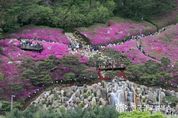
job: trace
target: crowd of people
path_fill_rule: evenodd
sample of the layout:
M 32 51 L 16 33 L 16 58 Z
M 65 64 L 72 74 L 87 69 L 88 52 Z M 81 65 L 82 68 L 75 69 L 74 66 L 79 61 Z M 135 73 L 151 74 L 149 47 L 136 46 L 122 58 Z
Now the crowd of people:
M 40 50 L 38 51 L 43 50 L 43 45 L 42 45 L 39 43 L 35 41 L 31 41 L 27 39 L 21 39 L 20 46 L 20 48 L 25 49 L 29 50 L 27 49 L 32 50 Z

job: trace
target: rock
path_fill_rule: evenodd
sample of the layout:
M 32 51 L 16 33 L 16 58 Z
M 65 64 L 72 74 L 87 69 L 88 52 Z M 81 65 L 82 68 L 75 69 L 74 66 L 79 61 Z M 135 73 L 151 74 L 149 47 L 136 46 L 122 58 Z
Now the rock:
M 166 90 L 165 92 L 166 96 L 171 96 L 171 94 L 172 94 L 170 90 Z
M 105 88 L 107 87 L 107 83 L 104 81 L 102 81 L 101 84 L 102 87 Z
M 63 97 L 64 102 L 65 101 L 68 101 L 70 98 L 65 96 L 66 97 Z
M 88 104 L 90 102 L 86 99 L 84 99 L 84 104 Z
M 76 96 L 73 96 L 72 99 L 72 101 L 76 102 Z
M 72 95 L 73 91 L 71 90 L 67 90 L 69 91 L 66 91 L 65 95 L 66 97 L 70 97 Z
M 160 92 L 160 100 L 162 103 L 165 97 L 165 93 L 164 92 Z
M 97 102 L 96 104 L 96 100 L 94 96 L 91 101 L 91 105 L 94 106 L 96 106 Z
M 176 93 L 173 89 L 171 92 L 171 96 L 175 96 L 175 92 Z
M 60 91 L 61 95 L 64 95 L 64 90 L 62 90 Z
M 76 103 L 80 103 L 80 101 L 81 101 L 79 97 L 76 97 Z
M 82 100 L 79 104 L 80 109 L 81 108 L 84 107 L 84 102 Z
M 80 100 L 83 101 L 84 100 L 84 96 L 82 95 L 80 95 Z
M 102 88 L 101 91 L 101 95 L 102 97 L 106 97 L 107 95 L 107 90 L 104 88 Z
M 178 103 L 176 106 L 176 109 L 175 109 L 178 114 Z
M 92 96 L 88 96 L 87 100 L 88 98 L 88 101 L 90 101 L 92 100 Z
M 78 97 L 80 96 L 80 90 L 78 91 L 76 91 L 75 96 Z
M 99 98 L 99 101 L 103 107 L 104 106 L 108 104 L 107 103 L 103 98 Z
M 71 89 L 70 90 L 74 91 L 74 92 L 79 88 L 77 86 L 73 86 L 69 88 Z
M 88 94 L 86 93 L 83 94 L 84 99 L 88 98 Z
M 100 91 L 99 88 L 96 92 L 96 96 L 98 97 L 102 97 L 101 89 Z
M 178 100 L 178 92 L 176 92 L 175 95 Z
M 154 104 L 157 100 L 156 97 L 157 99 L 157 94 L 154 93 L 156 92 L 149 91 L 147 95 L 148 101 L 152 101 Z

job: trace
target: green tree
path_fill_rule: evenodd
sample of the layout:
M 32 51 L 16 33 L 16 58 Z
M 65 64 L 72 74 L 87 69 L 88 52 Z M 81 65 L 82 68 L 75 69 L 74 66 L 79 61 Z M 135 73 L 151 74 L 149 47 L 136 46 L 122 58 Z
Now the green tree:
M 175 0 L 155 0 L 157 1 L 153 0 L 115 0 L 116 4 L 117 4 L 116 11 L 117 13 L 126 17 L 135 19 L 137 20 L 148 19 L 152 16 L 161 14 L 162 13 L 168 12 L 168 11 L 173 9 L 175 5 Z
M 19 92 L 23 90 L 23 85 L 22 84 L 18 84 L 12 83 L 14 84 L 10 84 L 9 88 L 13 91 L 15 92 Z
M 21 13 L 19 15 L 19 22 L 25 25 L 26 24 L 34 24 L 45 25 L 49 25 L 51 22 L 51 18 L 53 14 L 53 12 L 52 8 L 48 7 L 49 6 L 44 6 L 36 4 L 31 4 L 33 5 L 29 5 L 22 7 L 23 11 L 21 11 Z
M 75 73 L 69 72 L 70 73 L 65 73 L 64 76 L 65 79 L 68 80 L 74 80 L 76 78 Z
M 97 74 L 96 70 L 93 69 L 92 71 L 92 69 L 88 70 L 90 69 L 81 71 L 80 75 L 79 76 L 80 81 L 81 80 L 85 78 L 88 79 L 92 81 L 92 80 L 96 80 L 98 78 L 98 74 Z
M 18 21 L 18 14 L 20 11 L 20 7 L 19 7 L 17 2 L 15 1 L 17 0 L 7 0 L 5 1 L 1 0 L 0 3 L 0 28 L 2 28 L 3 32 L 13 31 L 21 26 L 20 25 L 17 21 Z
M 0 26 L 4 32 L 13 31 L 19 27 L 30 24 L 51 26 L 64 28 L 70 30 L 73 28 L 81 26 L 85 26 L 90 25 L 97 22 L 105 22 L 109 17 L 113 15 L 113 11 L 115 7 L 115 2 L 112 0 L 86 0 L 82 1 L 78 0 L 30 0 L 9 0 L 5 1 L 1 0 L 0 3 L 0 16 L 1 14 L 0 22 Z
M 161 64 L 162 64 L 164 68 L 165 66 L 165 68 L 169 66 L 171 63 L 170 59 L 168 58 L 163 57 L 161 60 Z
M 59 60 L 53 57 L 50 57 L 50 58 L 44 61 L 35 62 L 31 60 L 27 59 L 28 60 L 24 60 L 24 62 L 22 64 L 23 71 L 22 76 L 23 79 L 30 79 L 33 85 L 43 85 L 41 84 L 49 85 L 52 81 L 53 83 L 53 81 L 50 75 L 50 71 L 54 68 L 56 67 L 59 62 L 56 60 Z
M 0 81 L 4 80 L 4 76 L 0 71 Z
M 141 84 L 144 84 L 150 86 L 163 86 L 163 87 L 167 86 L 168 81 L 171 79 L 171 74 L 165 70 L 163 72 L 162 67 L 162 65 L 161 64 L 150 61 L 149 61 L 144 64 L 132 65 L 130 65 L 127 67 L 126 74 L 129 80 L 135 81 Z M 163 82 L 160 80 L 163 79 L 167 81 Z

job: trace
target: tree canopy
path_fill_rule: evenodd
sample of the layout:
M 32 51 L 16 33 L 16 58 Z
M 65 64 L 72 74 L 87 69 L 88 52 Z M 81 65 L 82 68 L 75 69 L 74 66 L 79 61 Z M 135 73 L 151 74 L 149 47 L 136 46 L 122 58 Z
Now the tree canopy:
M 115 0 L 115 1 L 117 5 L 115 12 L 118 14 L 122 15 L 123 16 L 138 20 L 148 19 L 152 16 L 156 15 L 160 15 L 160 14 L 170 11 L 173 7 L 174 9 L 175 1 L 176 0 Z
M 0 0 L 0 28 L 5 32 L 13 31 L 18 28 L 22 26 L 30 24 L 39 25 L 43 25 L 62 28 L 70 30 L 77 27 L 86 26 L 96 23 L 100 23 L 104 22 L 112 16 L 116 15 L 120 15 L 131 18 L 137 19 L 148 18 L 151 16 L 166 12 L 172 9 L 174 5 L 175 0 L 81 0 L 83 1 L 77 0 L 9 0 L 3 1 L 5 0 Z

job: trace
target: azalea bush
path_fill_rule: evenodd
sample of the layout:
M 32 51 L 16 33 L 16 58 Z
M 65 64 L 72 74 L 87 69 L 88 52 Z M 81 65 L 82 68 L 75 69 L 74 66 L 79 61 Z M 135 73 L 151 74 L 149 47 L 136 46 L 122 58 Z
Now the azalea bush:
M 110 47 L 108 45 L 108 48 L 112 49 L 120 53 L 128 58 L 131 62 L 135 64 L 139 64 L 147 62 L 149 60 L 153 60 L 153 59 L 145 55 L 137 48 L 137 44 L 135 40 L 132 40 L 128 41 L 123 44 Z M 155 59 L 154 61 L 156 61 Z
M 144 50 L 146 54 L 151 56 L 154 57 L 159 60 L 163 57 L 166 57 L 170 59 L 173 64 L 177 61 L 178 61 L 178 56 L 176 52 L 178 50 L 177 43 L 176 44 L 178 37 L 177 38 L 178 29 L 178 25 L 175 25 L 168 27 L 166 31 L 162 32 L 159 34 L 153 36 L 149 36 L 142 39 L 142 45 L 144 48 Z
M 47 59 L 54 55 L 57 58 L 53 59 L 49 59 L 58 61 L 65 56 L 69 55 L 68 45 L 66 44 L 61 43 L 57 42 L 52 42 L 41 40 L 43 41 L 37 40 L 31 40 L 32 42 L 35 41 L 43 45 L 43 50 L 41 53 L 33 51 L 26 51 L 19 48 L 20 41 L 16 39 L 3 39 L 5 40 L 0 40 L 0 44 L 2 48 L 2 50 L 0 56 L 1 60 L 0 67 L 0 73 L 3 73 L 2 74 L 0 82 L 1 93 L 2 91 L 1 98 L 2 98 L 6 100 L 10 98 L 8 97 L 13 94 L 16 95 L 16 98 L 21 100 L 25 100 L 26 98 L 30 98 L 35 94 L 42 89 L 42 88 L 38 86 L 44 85 L 48 85 L 54 81 L 56 76 L 60 75 L 60 73 L 55 74 L 55 76 L 51 76 L 54 75 L 50 73 L 50 70 L 54 68 L 53 64 L 57 66 L 58 62 L 51 62 Z M 79 55 L 74 56 L 80 61 L 77 63 L 87 63 L 87 59 L 83 56 Z M 59 72 L 70 72 L 72 67 L 73 68 L 78 68 L 77 66 L 71 67 L 62 66 L 62 64 L 61 63 L 61 67 L 65 67 Z M 13 84 L 18 85 L 17 89 L 13 89 L 16 88 Z M 81 70 L 77 69 L 80 71 L 75 70 L 79 73 L 82 69 Z M 60 79 L 64 79 L 62 75 Z M 74 59 L 75 61 L 75 58 L 71 58 Z
M 8 57 L 4 56 L 0 56 L 1 60 L 0 67 L 0 72 L 4 75 L 2 76 L 6 79 L 4 80 L 9 79 L 13 79 L 14 77 L 14 79 L 18 77 L 19 72 L 19 68 L 18 70 L 16 63 L 13 63 Z
M 141 33 L 150 32 L 155 28 L 153 27 L 151 27 L 150 24 L 139 23 L 133 22 L 116 22 L 111 20 L 111 21 L 108 22 L 108 26 L 92 26 L 88 28 L 82 29 L 82 28 L 77 30 L 81 33 L 80 34 L 86 37 L 92 45 L 106 45 L 106 44 L 115 42 L 122 41 L 133 35 L 136 35 Z M 152 28 L 147 28 L 150 27 Z
M 65 35 L 63 30 L 62 29 L 43 27 L 28 27 L 26 28 L 21 29 L 18 33 L 11 34 L 13 35 L 11 36 L 18 38 L 33 39 L 37 39 L 46 41 L 51 42 L 56 42 L 60 43 L 69 44 L 69 41 Z
M 50 56 L 54 55 L 59 58 L 61 58 L 69 53 L 68 46 L 66 44 L 58 43 L 59 42 L 54 43 L 41 41 L 35 41 L 43 45 L 43 49 L 41 53 L 33 51 L 25 51 L 19 48 L 20 41 L 16 39 L 5 39 L 7 40 L 2 40 L 0 41 L 0 45 L 1 45 L 3 49 L 2 53 L 8 57 L 12 57 L 10 58 L 14 61 L 18 61 L 21 60 L 25 58 L 31 58 L 35 60 L 42 60 L 46 59 Z M 35 40 L 30 40 L 33 41 Z

